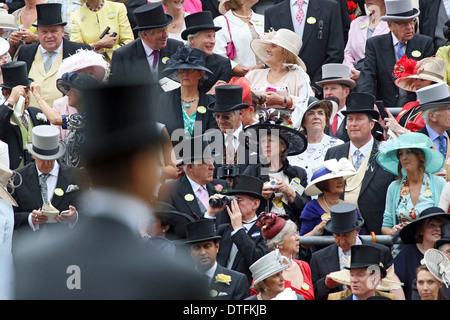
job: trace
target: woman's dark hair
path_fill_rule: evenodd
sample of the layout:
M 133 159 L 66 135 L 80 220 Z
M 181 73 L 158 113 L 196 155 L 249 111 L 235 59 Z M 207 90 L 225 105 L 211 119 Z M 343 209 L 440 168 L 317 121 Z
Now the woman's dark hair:
M 412 153 L 418 157 L 419 163 L 419 169 L 421 172 L 425 172 L 425 167 L 426 157 L 424 151 L 420 149 L 416 148 L 410 148 L 412 149 L 407 149 L 405 150 L 410 150 L 411 152 Z M 398 166 L 398 179 L 400 182 L 403 178 L 402 169 L 403 168 L 399 160 Z M 404 149 L 401 149 L 397 150 L 397 158 L 399 159 L 399 151 Z

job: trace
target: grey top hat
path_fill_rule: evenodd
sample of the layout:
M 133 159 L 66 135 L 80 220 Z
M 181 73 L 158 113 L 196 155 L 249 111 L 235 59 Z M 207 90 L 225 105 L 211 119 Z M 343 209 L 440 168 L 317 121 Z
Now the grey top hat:
M 349 232 L 355 230 L 359 228 L 364 224 L 364 220 L 362 218 L 358 217 L 358 213 L 356 205 L 349 203 L 341 203 L 331 207 L 330 210 L 331 220 L 327 221 L 325 228 L 328 232 L 340 234 Z
M 47 125 L 41 125 L 33 128 L 32 133 L 32 142 L 27 142 L 27 146 L 28 152 L 37 158 L 43 160 L 55 160 L 61 158 L 64 154 L 66 149 L 64 143 L 59 140 L 59 130 L 55 126 Z
M 450 94 L 448 90 L 447 82 L 442 82 L 440 83 L 436 83 L 420 89 L 416 91 L 416 94 L 420 104 L 420 110 L 423 111 L 430 109 L 436 108 L 441 106 L 450 105 Z
M 350 69 L 347 65 L 336 63 L 330 63 L 322 66 L 322 80 L 317 82 L 318 86 L 323 86 L 330 83 L 339 83 L 344 84 L 348 86 L 352 89 L 356 86 L 356 82 L 350 78 Z
M 386 11 L 386 15 L 381 17 L 381 20 L 385 21 L 389 21 L 408 20 L 416 17 L 421 13 L 417 8 L 413 8 L 412 1 L 410 0 L 385 0 Z

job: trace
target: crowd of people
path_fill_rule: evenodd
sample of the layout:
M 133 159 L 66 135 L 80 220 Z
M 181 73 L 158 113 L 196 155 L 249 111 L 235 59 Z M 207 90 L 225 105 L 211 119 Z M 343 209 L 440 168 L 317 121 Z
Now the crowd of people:
M 3 237 L 0 243 L 0 299 L 173 299 L 268 300 L 445 300 L 450 298 L 450 175 L 450 90 L 449 83 L 450 13 L 448 1 L 376 0 L 276 0 L 263 10 L 256 0 L 181 0 L 147 1 L 85 0 L 75 1 L 15 0 L 0 4 L 0 218 Z

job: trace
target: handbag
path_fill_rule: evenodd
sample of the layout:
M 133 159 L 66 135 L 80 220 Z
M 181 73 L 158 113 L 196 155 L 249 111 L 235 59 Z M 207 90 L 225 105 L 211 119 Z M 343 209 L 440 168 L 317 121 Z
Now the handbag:
M 236 58 L 236 49 L 232 39 L 231 33 L 228 20 L 226 16 L 224 14 L 224 17 L 226 20 L 230 37 L 230 42 L 227 43 L 226 50 L 227 57 L 231 60 L 234 60 L 232 59 Z

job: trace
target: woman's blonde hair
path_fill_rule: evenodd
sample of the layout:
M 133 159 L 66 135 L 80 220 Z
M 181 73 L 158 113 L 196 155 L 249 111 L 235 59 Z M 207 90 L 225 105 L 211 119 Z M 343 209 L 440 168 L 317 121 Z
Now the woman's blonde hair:
M 298 65 L 297 58 L 297 56 L 293 53 L 286 49 L 282 47 L 282 59 L 283 63 L 289 64 L 293 64 Z
M 224 7 L 227 11 L 231 9 L 231 10 L 235 10 L 240 8 L 243 4 L 245 0 L 230 0 L 224 3 Z M 227 0 L 223 0 L 221 1 L 225 1 Z

